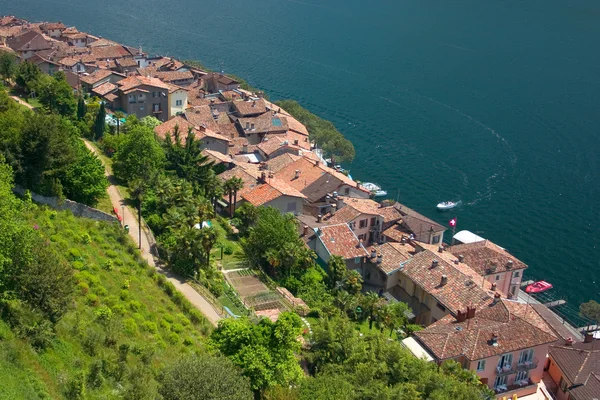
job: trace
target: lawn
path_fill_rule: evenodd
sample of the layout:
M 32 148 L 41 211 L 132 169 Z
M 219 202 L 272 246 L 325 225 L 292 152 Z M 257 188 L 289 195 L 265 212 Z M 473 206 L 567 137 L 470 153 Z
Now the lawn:
M 225 230 L 215 218 L 211 222 L 214 229 L 218 231 L 221 239 L 219 244 L 212 250 L 211 255 L 225 270 L 241 268 L 245 267 L 242 257 L 242 249 L 237 238 L 232 235 L 227 235 Z M 223 255 L 221 252 L 221 247 L 223 247 Z
M 81 371 L 88 373 L 93 363 L 102 362 L 115 366 L 125 345 L 129 351 L 126 361 L 127 367 L 134 368 L 148 362 L 155 370 L 183 355 L 199 350 L 211 328 L 209 323 L 173 287 L 166 284 L 164 278 L 143 261 L 131 240 L 114 224 L 78 218 L 67 212 L 58 212 L 35 206 L 27 215 L 29 223 L 39 225 L 39 232 L 74 270 L 76 295 L 74 306 L 56 325 L 56 337 L 51 346 L 42 352 L 36 352 L 23 340 L 16 338 L 4 322 L 0 321 L 0 399 L 34 398 L 63 398 L 64 381 L 69 381 Z M 120 385 L 119 380 L 107 375 L 99 388 L 87 388 L 88 399 L 113 398 Z M 107 307 L 112 311 L 112 330 L 98 322 L 97 311 Z M 109 335 L 115 340 L 114 345 L 106 345 Z

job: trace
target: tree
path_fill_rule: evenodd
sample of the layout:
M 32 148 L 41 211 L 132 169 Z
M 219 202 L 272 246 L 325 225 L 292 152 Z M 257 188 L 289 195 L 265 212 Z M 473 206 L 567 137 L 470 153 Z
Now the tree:
M 17 62 L 16 57 L 12 54 L 2 51 L 4 52 L 0 52 L 0 75 L 4 81 L 8 81 L 12 79 L 15 74 L 17 70 Z
M 229 180 L 231 181 L 230 186 L 230 188 L 233 193 L 233 204 L 230 203 L 230 216 L 234 217 L 233 216 L 234 211 L 235 212 L 237 201 L 237 193 L 244 187 L 244 183 L 242 179 L 238 177 L 233 177 Z
M 210 265 L 210 253 L 213 248 L 219 240 L 219 231 L 212 227 L 204 227 L 201 229 L 202 233 L 202 247 L 203 247 L 206 259 L 206 266 L 209 267 Z
M 160 386 L 159 391 L 165 400 L 252 400 L 253 396 L 250 386 L 249 379 L 241 375 L 240 371 L 231 361 L 223 357 L 213 357 L 206 354 L 183 357 L 164 370 L 160 379 Z
M 116 119 L 117 129 L 117 135 L 121 134 L 120 133 L 121 118 L 122 120 L 124 117 L 124 113 L 120 111 L 116 111 L 114 114 L 114 118 Z
M 300 400 L 351 400 L 356 399 L 354 386 L 349 382 L 348 377 L 339 374 L 319 374 L 314 378 L 305 380 L 301 383 L 299 392 L 300 394 Z
M 38 81 L 42 75 L 41 70 L 35 64 L 25 61 L 19 64 L 16 70 L 15 75 L 15 81 L 17 85 L 21 90 L 27 94 L 34 92 L 38 83 Z
M 87 111 L 87 106 L 83 97 L 79 95 L 77 106 L 77 118 L 78 120 L 82 120 L 86 115 Z
M 240 232 L 243 234 L 247 233 L 250 227 L 254 225 L 258 217 L 258 211 L 257 207 L 252 204 L 248 202 L 244 202 L 235 212 L 235 218 L 237 218 L 241 221 Z
M 329 283 L 330 289 L 334 289 L 338 283 L 342 281 L 347 271 L 345 260 L 340 256 L 336 255 L 332 255 L 328 261 L 327 266 L 329 279 Z
M 38 85 L 37 91 L 39 100 L 50 113 L 56 113 L 68 117 L 74 116 L 77 109 L 77 104 L 71 87 L 66 80 L 66 75 L 61 70 L 52 77 L 45 75 L 43 76 L 47 79 L 40 79 Z
M 369 316 L 369 329 L 372 329 L 373 324 L 377 318 L 379 310 L 383 307 L 385 303 L 384 299 L 380 298 L 378 294 L 372 291 L 371 291 L 362 297 L 362 303 L 366 311 Z
M 585 317 L 592 319 L 596 322 L 600 322 L 600 304 L 594 300 L 589 301 L 581 304 L 579 308 L 580 314 Z
M 95 140 L 101 140 L 104 135 L 106 128 L 106 112 L 104 102 L 100 102 L 100 107 L 96 115 L 94 123 L 94 136 Z
M 351 294 L 355 295 L 361 292 L 363 280 L 362 277 L 358 271 L 354 270 L 350 270 L 344 274 L 343 283 L 343 288 Z
M 153 132 L 148 128 L 139 126 L 132 129 L 126 137 L 125 141 L 113 157 L 113 171 L 115 176 L 119 179 L 125 182 L 130 182 L 136 179 L 141 179 L 148 182 L 161 170 L 164 164 L 165 156 L 164 152 L 159 143 L 155 140 Z
M 138 212 L 138 232 L 139 230 L 138 246 L 141 250 L 142 246 L 141 235 L 142 230 L 141 219 L 141 210 L 143 198 L 146 192 L 147 188 L 147 182 L 140 178 L 136 178 L 130 182 L 129 188 L 132 198 L 135 200 Z
M 100 199 L 107 196 L 108 181 L 105 175 L 105 169 L 98 157 L 86 148 L 83 142 L 79 142 L 79 154 L 75 162 L 66 167 L 64 174 L 61 178 L 65 196 L 70 199 L 79 202 L 92 206 L 96 205 Z
M 221 320 L 218 327 L 211 335 L 211 342 L 224 354 L 243 370 L 243 374 L 250 378 L 252 389 L 261 390 L 274 385 L 289 385 L 298 381 L 302 378 L 303 374 L 296 357 L 300 349 L 300 344 L 297 339 L 302 329 L 302 321 L 295 313 L 281 313 L 278 320 L 274 323 L 267 319 L 263 319 L 256 325 L 246 318 Z

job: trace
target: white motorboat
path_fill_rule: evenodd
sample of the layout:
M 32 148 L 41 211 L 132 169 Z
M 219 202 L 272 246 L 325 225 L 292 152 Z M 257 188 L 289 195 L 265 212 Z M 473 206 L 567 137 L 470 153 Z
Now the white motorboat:
M 376 184 L 369 182 L 364 182 L 360 185 L 364 187 L 364 188 L 368 190 L 376 197 L 386 196 L 387 195 L 387 191 L 381 189 L 381 187 Z
M 437 205 L 437 209 L 443 211 L 453 209 L 456 205 L 457 204 L 451 201 L 445 201 L 447 202 L 442 202 Z

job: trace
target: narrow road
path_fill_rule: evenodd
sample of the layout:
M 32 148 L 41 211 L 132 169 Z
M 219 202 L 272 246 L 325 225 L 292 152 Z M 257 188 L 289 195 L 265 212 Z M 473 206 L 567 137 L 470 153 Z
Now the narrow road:
M 222 319 L 210 303 L 191 286 L 180 278 L 156 265 L 155 259 L 150 251 L 150 246 L 148 237 L 142 228 L 141 243 L 141 252 L 144 259 L 166 277 L 191 303 L 203 313 L 212 324 L 216 326 L 217 322 Z M 122 215 L 123 219 L 123 224 L 129 225 L 129 234 L 135 243 L 139 246 L 139 232 L 140 228 L 137 219 L 137 213 L 129 208 L 120 193 L 116 185 L 114 177 L 105 164 L 105 174 L 108 178 L 109 184 L 107 191 L 112 204 Z M 88 141 L 84 140 L 86 147 L 95 154 L 98 155 L 97 149 Z
M 30 109 L 30 110 L 34 110 L 34 107 L 32 106 L 28 103 L 17 96 L 9 96 L 18 103 Z

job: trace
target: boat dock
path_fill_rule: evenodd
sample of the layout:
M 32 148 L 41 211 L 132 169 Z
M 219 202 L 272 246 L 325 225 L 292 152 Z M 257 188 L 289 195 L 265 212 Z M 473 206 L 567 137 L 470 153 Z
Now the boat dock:
M 565 304 L 567 301 L 561 300 L 543 303 L 523 290 L 520 290 L 518 296 L 519 300 L 531 305 L 542 317 L 563 339 L 572 338 L 579 341 L 583 340 L 583 335 L 580 328 L 576 328 L 562 315 L 550 309 L 547 304 L 554 303 L 554 307 Z M 524 282 L 526 284 L 530 283 Z

